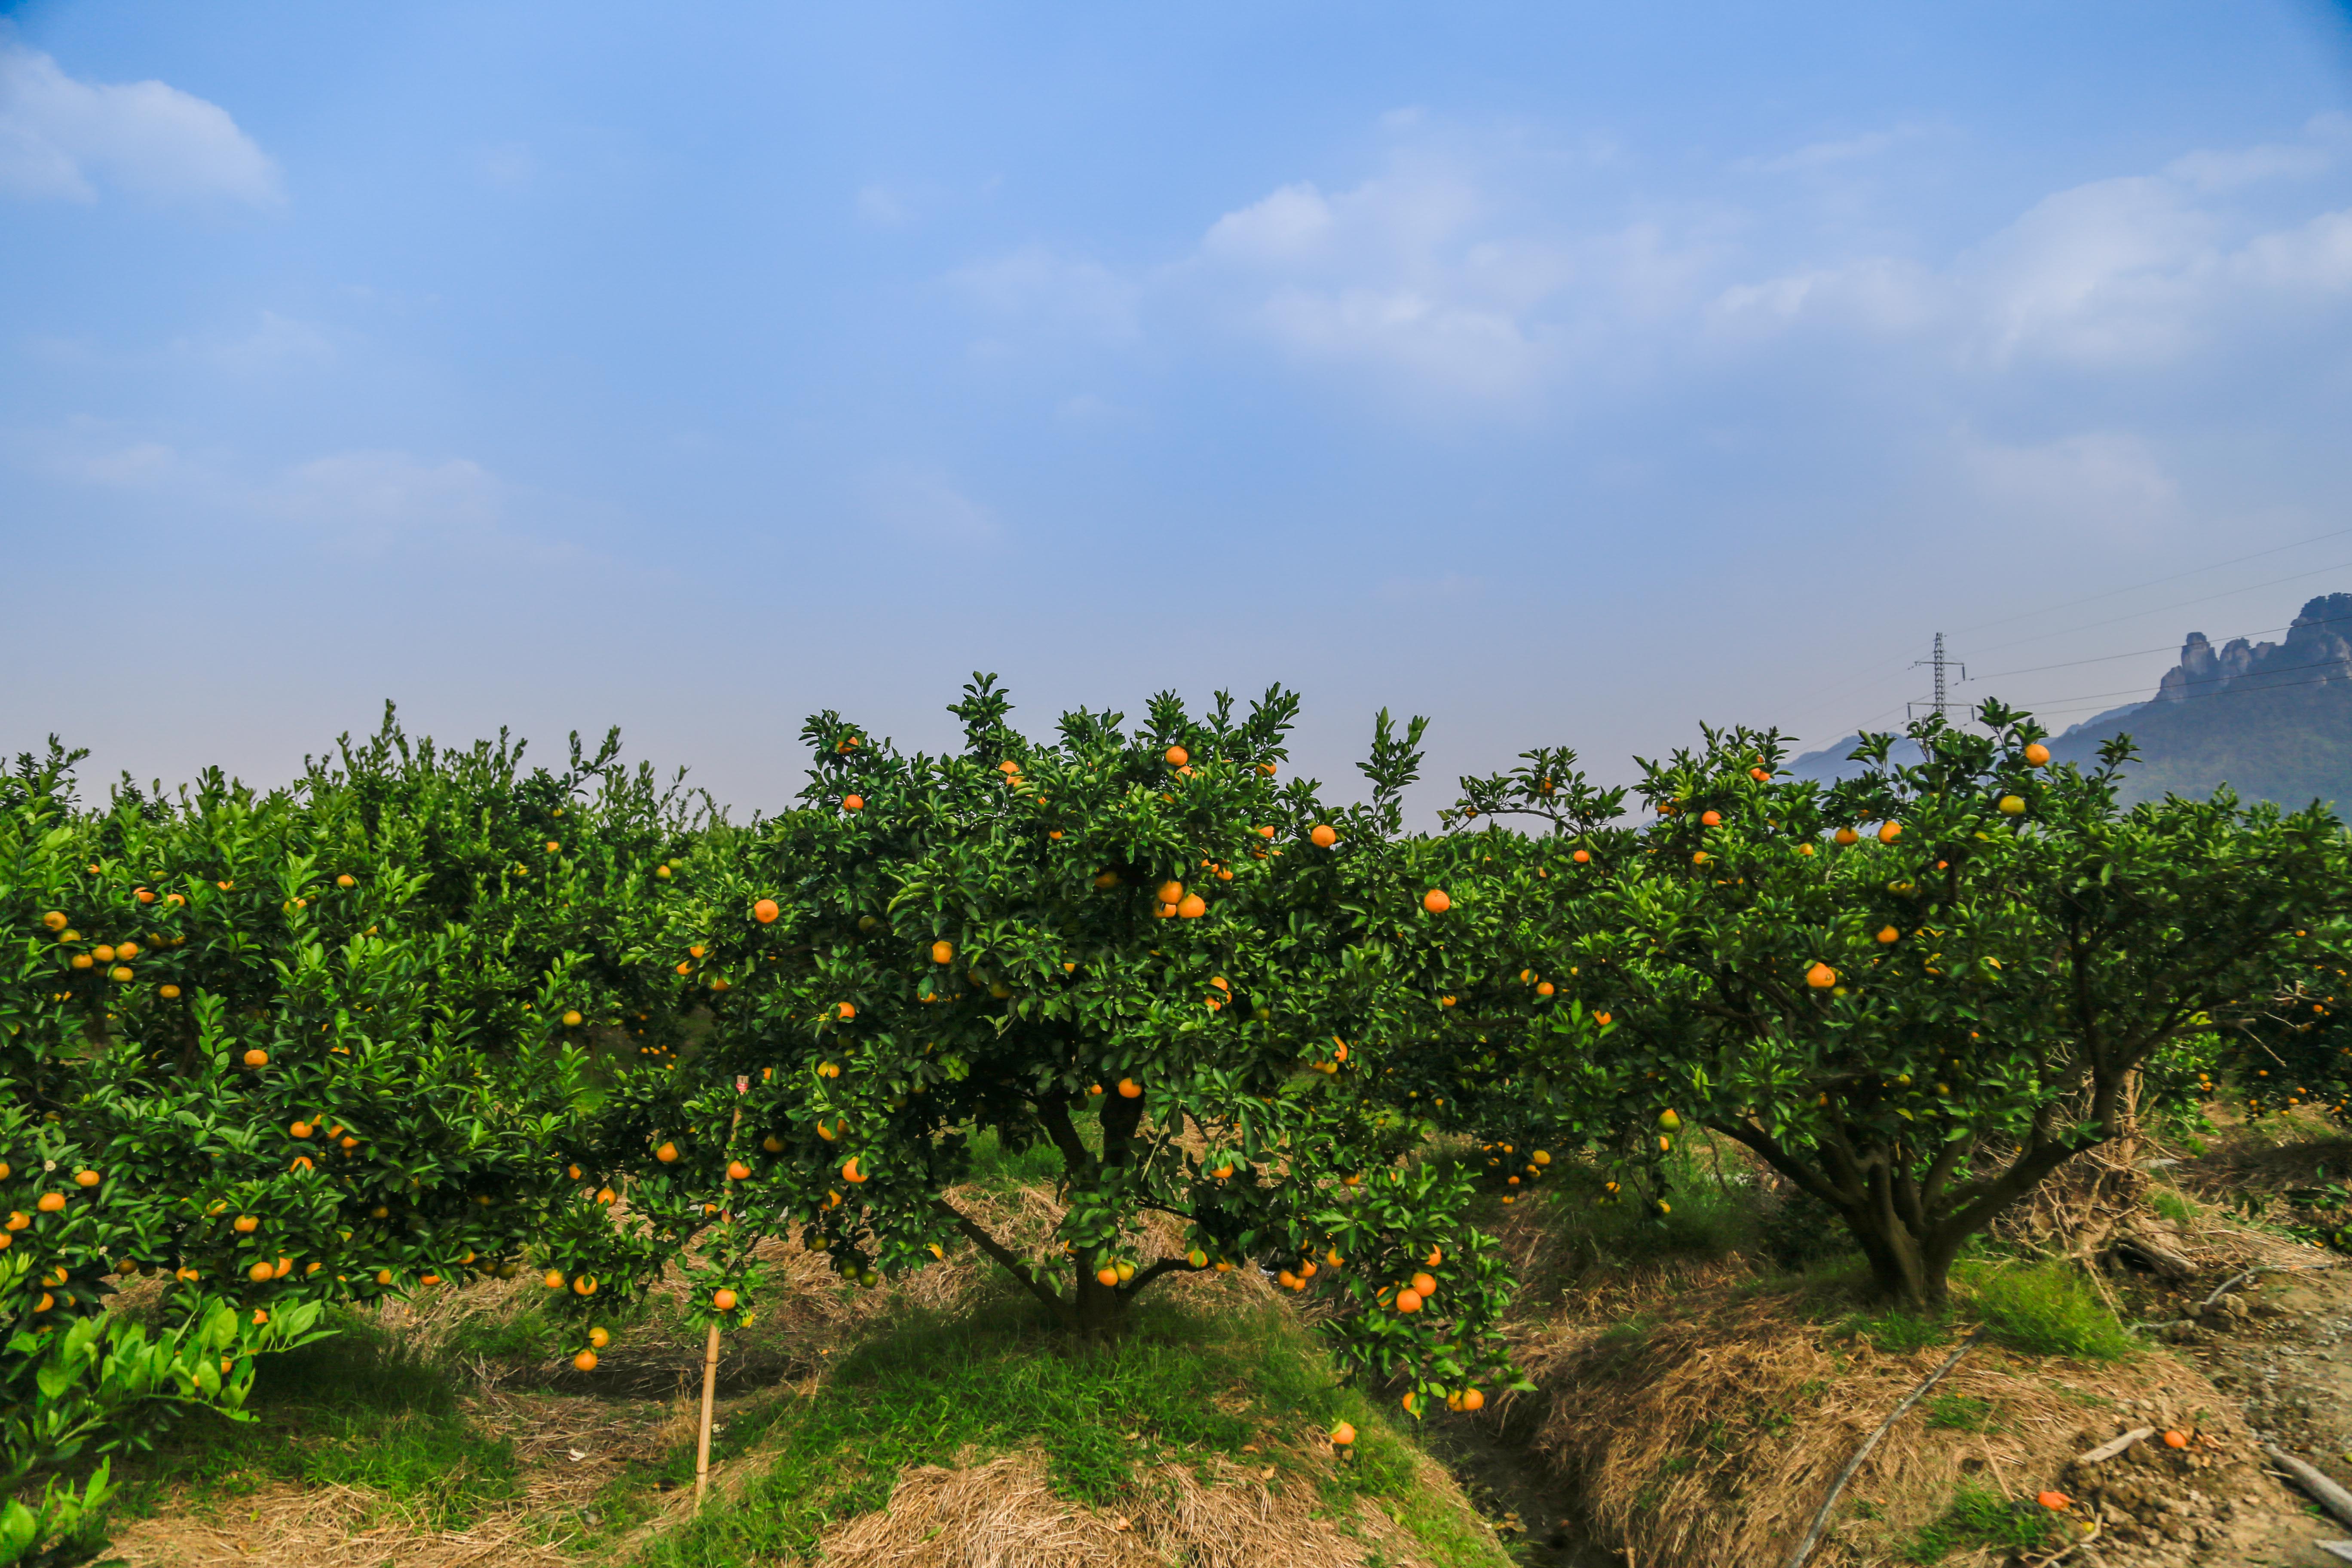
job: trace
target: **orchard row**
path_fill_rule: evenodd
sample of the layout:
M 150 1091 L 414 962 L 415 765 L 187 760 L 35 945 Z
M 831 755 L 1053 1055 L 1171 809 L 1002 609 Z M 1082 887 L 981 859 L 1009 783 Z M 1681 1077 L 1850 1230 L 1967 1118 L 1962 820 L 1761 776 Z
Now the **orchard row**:
M 1863 779 L 1829 788 L 1787 779 L 1776 734 L 1712 730 L 1626 790 L 1595 788 L 1560 749 L 1462 787 L 1434 834 L 1404 827 L 1423 725 L 1378 721 L 1358 805 L 1286 775 L 1292 695 L 1192 712 L 1164 695 L 1137 721 L 1079 710 L 1042 739 L 1014 730 L 1005 696 L 983 678 L 955 706 L 964 742 L 952 755 L 909 755 L 830 712 L 803 731 L 816 763 L 795 810 L 736 825 L 604 746 L 538 769 L 506 742 L 446 752 L 385 729 L 267 795 L 208 774 L 177 795 L 78 800 L 68 754 L 25 758 L 0 788 L 0 1312 L 8 1318 L 5 1479 L 15 1490 L 152 1428 L 157 1402 L 239 1404 L 256 1352 L 312 1332 L 318 1309 L 528 1270 L 572 1323 L 582 1370 L 650 1281 L 680 1269 L 703 1321 L 740 1326 L 766 1299 L 759 1245 L 789 1234 L 868 1287 L 975 1247 L 1073 1333 L 1113 1332 L 1136 1295 L 1174 1271 L 1263 1268 L 1286 1289 L 1330 1295 L 1333 1347 L 1360 1374 L 1460 1405 L 1515 1378 L 1496 1333 L 1507 1273 L 1471 1216 L 1483 1191 L 1507 1202 L 1573 1163 L 1602 1200 L 1666 1206 L 1665 1151 L 1686 1123 L 1731 1138 L 1842 1219 L 1891 1295 L 1934 1302 L 1958 1248 L 2068 1158 L 2116 1133 L 2131 1085 L 2142 1108 L 2230 1077 L 2331 1102 L 2347 1088 L 2332 995 L 2351 879 L 2335 820 L 2216 801 L 2117 808 L 2112 769 L 2053 768 L 2031 718 L 1988 705 L 1979 730 L 1915 725 L 1925 762 L 1902 768 L 1873 740 Z M 955 1204 L 978 1137 L 1059 1155 L 1062 1223 L 1039 1247 L 992 1233 Z M 88 1488 L 10 1510 L 0 1536 L 69 1533 Z M 140 1275 L 163 1276 L 165 1328 L 142 1331 L 103 1309 Z

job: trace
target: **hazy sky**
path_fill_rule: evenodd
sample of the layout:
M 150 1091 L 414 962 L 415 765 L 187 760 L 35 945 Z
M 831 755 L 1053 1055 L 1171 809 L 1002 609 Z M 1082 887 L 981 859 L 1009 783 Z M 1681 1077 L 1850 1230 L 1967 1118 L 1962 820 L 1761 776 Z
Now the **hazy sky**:
M 1433 714 L 1433 773 L 1486 770 L 1536 742 L 1573 743 L 1606 778 L 1716 722 L 1778 722 L 1817 745 L 1926 691 L 1915 660 L 1940 628 L 1989 690 L 2072 721 L 2151 687 L 2185 631 L 2261 632 L 2352 571 L 2352 26 L 2325 4 L 1386 5 L 466 5 L 62 0 L 0 7 L 0 750 L 62 732 L 104 768 L 177 780 L 211 761 L 269 783 L 395 698 L 414 725 L 452 741 L 509 724 L 543 745 L 608 724 L 740 807 L 780 805 L 798 785 L 800 718 L 821 706 L 934 747 L 969 671 L 1001 670 L 1029 716 L 1285 681 L 1307 697 L 1299 763 L 1346 785 L 1377 707 Z

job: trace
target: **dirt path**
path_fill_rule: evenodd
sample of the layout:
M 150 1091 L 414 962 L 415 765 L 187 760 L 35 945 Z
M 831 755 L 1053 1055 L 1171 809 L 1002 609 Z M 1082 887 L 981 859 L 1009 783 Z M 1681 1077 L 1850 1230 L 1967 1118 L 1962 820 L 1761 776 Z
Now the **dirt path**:
M 2237 1404 L 2256 1436 L 2305 1459 L 2340 1483 L 2352 1487 L 2352 1269 L 2266 1276 L 2234 1293 L 2195 1325 L 2167 1331 L 2182 1353 L 2200 1368 L 2219 1392 Z M 2352 1524 L 2315 1518 L 2282 1528 L 2264 1547 L 2272 1554 L 2249 1556 L 2245 1562 L 2316 1568 L 2347 1560 L 2317 1549 L 2315 1541 L 2352 1539 Z

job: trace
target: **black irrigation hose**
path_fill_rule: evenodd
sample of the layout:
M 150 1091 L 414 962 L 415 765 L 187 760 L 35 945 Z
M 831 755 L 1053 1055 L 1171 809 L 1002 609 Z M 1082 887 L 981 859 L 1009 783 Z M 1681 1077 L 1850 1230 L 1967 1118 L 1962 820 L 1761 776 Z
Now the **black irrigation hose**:
M 1811 1556 L 1826 1529 L 1833 1507 L 1854 1474 L 1892 1426 L 1961 1360 L 1988 1332 L 1981 1327 L 1971 1331 L 1945 1361 L 1898 1404 L 1863 1443 L 1838 1475 L 1802 1540 L 1788 1560 L 1786 1568 L 1801 1568 Z

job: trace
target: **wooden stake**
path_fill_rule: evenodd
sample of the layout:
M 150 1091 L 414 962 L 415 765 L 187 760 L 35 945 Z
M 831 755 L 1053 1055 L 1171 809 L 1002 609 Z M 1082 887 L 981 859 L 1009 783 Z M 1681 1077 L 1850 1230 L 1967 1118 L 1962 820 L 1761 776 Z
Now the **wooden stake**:
M 715 1396 L 715 1378 L 720 1352 L 720 1329 L 714 1321 L 709 1327 L 704 1366 L 697 1452 L 695 1506 L 698 1511 L 707 1489 Z
M 715 1320 L 709 1326 L 706 1345 L 697 1447 L 695 1504 L 698 1512 L 707 1492 L 709 1455 L 714 1413 L 716 1372 L 720 1357 L 720 1327 Z M 740 1128 L 740 1111 L 739 1103 L 731 1119 L 725 1151 L 731 1155 L 733 1140 Z M 721 1216 L 722 1223 L 731 1223 L 732 1179 L 724 1182 L 730 1201 L 728 1213 Z M 735 1088 L 739 1097 L 748 1091 L 749 1079 L 738 1076 Z

